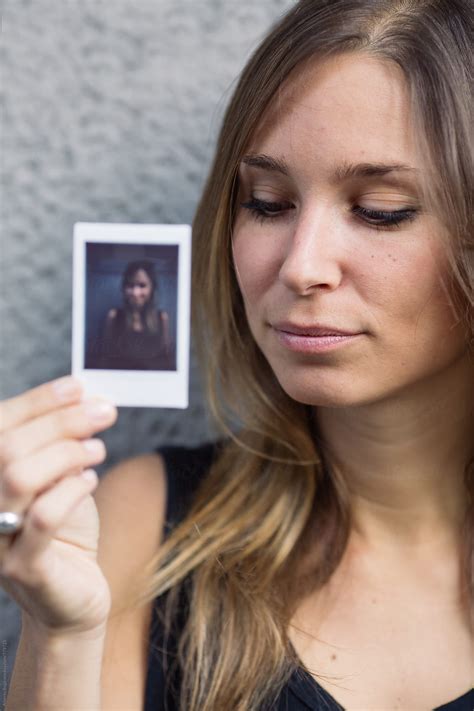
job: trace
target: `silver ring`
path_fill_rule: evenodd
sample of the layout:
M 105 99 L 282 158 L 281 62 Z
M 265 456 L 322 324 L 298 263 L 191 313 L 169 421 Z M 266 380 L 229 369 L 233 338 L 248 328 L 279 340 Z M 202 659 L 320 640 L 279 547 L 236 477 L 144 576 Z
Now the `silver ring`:
M 22 528 L 24 519 L 24 515 L 20 513 L 10 512 L 0 512 L 0 535 L 7 535 L 18 532 Z

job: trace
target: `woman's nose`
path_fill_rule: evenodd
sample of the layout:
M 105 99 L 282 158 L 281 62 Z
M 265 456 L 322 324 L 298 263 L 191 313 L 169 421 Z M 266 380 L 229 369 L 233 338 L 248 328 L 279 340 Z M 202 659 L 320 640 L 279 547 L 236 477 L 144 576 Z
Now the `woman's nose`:
M 303 294 L 314 288 L 324 288 L 329 291 L 338 287 L 342 277 L 340 240 L 337 235 L 338 231 L 327 212 L 301 218 L 289 242 L 286 254 L 279 272 L 279 279 L 290 289 L 299 294 Z

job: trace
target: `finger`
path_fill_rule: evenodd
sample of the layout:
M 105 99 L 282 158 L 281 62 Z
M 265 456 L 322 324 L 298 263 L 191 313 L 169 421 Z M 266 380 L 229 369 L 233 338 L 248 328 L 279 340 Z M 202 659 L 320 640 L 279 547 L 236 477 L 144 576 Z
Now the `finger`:
M 39 450 L 60 439 L 85 439 L 90 437 L 95 433 L 109 427 L 116 421 L 117 411 L 113 404 L 105 400 L 97 398 L 88 398 L 79 404 L 61 408 L 39 417 L 5 433 L 0 438 L 0 463 L 7 467 L 10 462 L 23 458 Z
M 27 513 L 22 530 L 3 557 L 3 562 L 0 568 L 1 573 L 14 580 L 35 584 L 34 578 L 40 572 L 35 564 L 36 560 L 51 542 L 57 531 L 67 520 L 73 511 L 87 495 L 95 489 L 98 483 L 98 476 L 94 470 L 88 469 L 81 474 L 68 476 L 62 479 L 52 488 L 37 498 Z
M 38 386 L 26 392 L 0 403 L 0 431 L 3 432 L 44 414 L 64 404 L 79 400 L 83 391 L 80 381 L 70 376 L 64 377 Z
M 5 467 L 0 479 L 0 511 L 22 512 L 27 510 L 33 500 L 62 476 L 69 473 L 74 469 L 81 470 L 86 467 L 99 464 L 105 460 L 106 450 L 104 443 L 99 439 L 88 439 L 83 441 L 71 440 L 61 440 L 27 457 L 17 460 Z

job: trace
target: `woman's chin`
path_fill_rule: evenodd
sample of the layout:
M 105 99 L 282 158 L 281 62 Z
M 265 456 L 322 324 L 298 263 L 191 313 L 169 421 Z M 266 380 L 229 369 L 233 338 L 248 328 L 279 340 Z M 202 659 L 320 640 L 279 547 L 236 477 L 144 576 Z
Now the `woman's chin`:
M 345 407 L 356 404 L 341 394 L 329 393 L 325 393 L 309 391 L 304 392 L 298 390 L 290 392 L 286 390 L 287 394 L 294 400 L 302 404 L 317 407 Z
M 340 379 L 337 383 L 320 380 L 317 378 L 305 379 L 307 378 L 297 378 L 287 374 L 280 378 L 276 373 L 279 383 L 282 388 L 290 398 L 302 404 L 317 407 L 347 407 L 365 404 L 372 399 L 368 393 L 365 394 L 355 391 L 353 382 L 350 386 L 344 384 Z

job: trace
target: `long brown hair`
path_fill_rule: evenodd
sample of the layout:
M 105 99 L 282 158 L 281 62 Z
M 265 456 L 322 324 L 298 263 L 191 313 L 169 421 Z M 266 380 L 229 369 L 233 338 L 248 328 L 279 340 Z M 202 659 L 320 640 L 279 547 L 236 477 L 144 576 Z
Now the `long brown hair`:
M 215 157 L 193 224 L 193 329 L 205 376 L 209 405 L 226 441 L 198 491 L 190 512 L 164 543 L 150 565 L 148 583 L 142 589 L 142 600 L 166 593 L 166 626 L 176 615 L 180 591 L 186 586 L 190 611 L 179 644 L 179 662 L 183 673 L 180 706 L 187 711 L 255 711 L 274 701 L 293 670 L 300 664 L 287 635 L 288 625 L 302 595 L 325 584 L 342 559 L 350 528 L 350 511 L 344 478 L 332 461 L 329 467 L 307 406 L 292 400 L 283 390 L 250 334 L 231 258 L 231 238 L 238 184 L 237 165 L 284 82 L 307 61 L 347 52 L 361 52 L 399 65 L 409 87 L 416 136 L 429 168 L 423 198 L 444 227 L 452 277 L 450 292 L 472 346 L 474 281 L 472 119 L 472 8 L 470 0 L 302 0 L 280 19 L 249 60 L 229 104 L 217 144 Z M 465 536 L 464 587 L 468 609 L 474 609 L 473 550 L 474 466 L 466 465 L 466 488 L 469 499 Z

